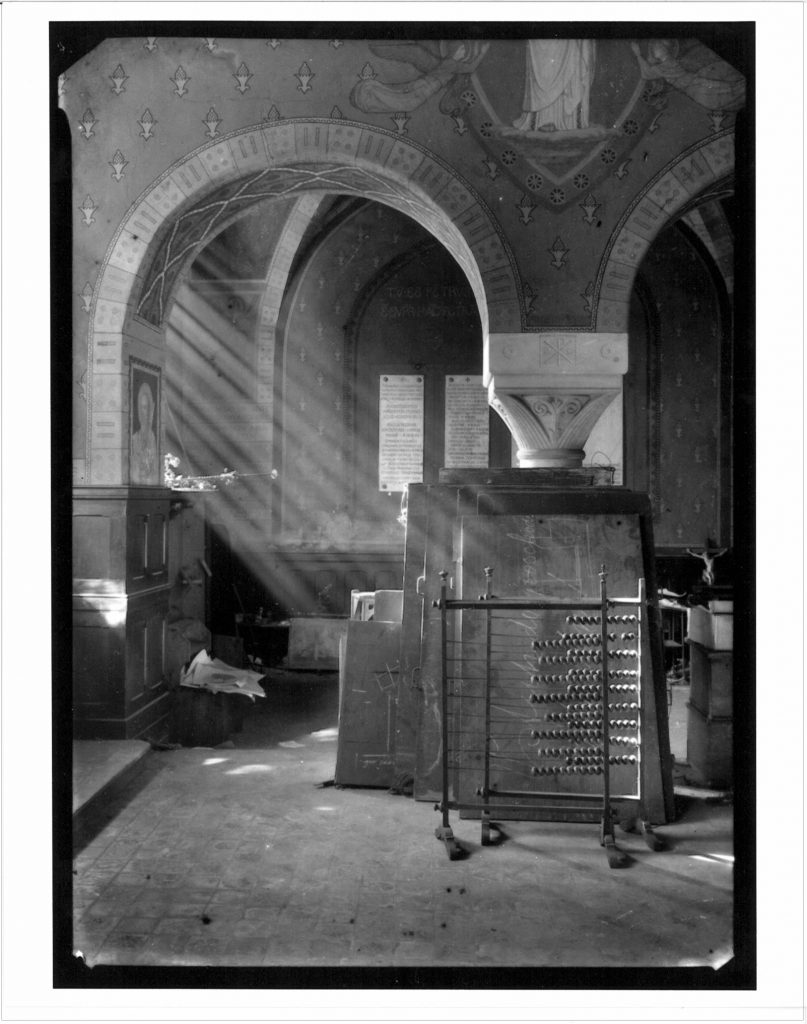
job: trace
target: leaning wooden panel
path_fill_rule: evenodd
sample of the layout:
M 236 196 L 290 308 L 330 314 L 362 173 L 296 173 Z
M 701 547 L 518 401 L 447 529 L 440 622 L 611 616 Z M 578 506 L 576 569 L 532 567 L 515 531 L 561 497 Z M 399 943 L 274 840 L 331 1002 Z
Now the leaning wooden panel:
M 335 781 L 337 785 L 377 787 L 390 787 L 395 779 L 394 745 L 401 625 L 397 623 L 349 620 L 340 673 L 340 708 Z
M 632 594 L 640 577 L 646 581 L 645 710 L 647 748 L 658 752 L 645 786 L 650 815 L 655 822 L 669 821 L 673 815 L 672 777 L 652 539 L 652 526 L 647 496 L 617 488 L 583 488 L 573 491 L 493 486 L 474 487 L 477 515 L 459 516 L 456 523 L 457 542 L 449 560 L 443 545 L 427 546 L 426 568 L 427 577 L 421 657 L 423 690 L 418 745 L 415 796 L 420 799 L 432 799 L 440 790 L 440 723 L 438 682 L 440 670 L 436 642 L 438 613 L 433 607 L 431 577 L 445 567 L 456 583 L 452 597 L 479 597 L 484 578 L 484 565 L 497 564 L 496 588 L 499 593 L 526 595 L 537 593 L 597 596 L 597 568 L 604 562 L 613 567 L 610 577 L 613 592 Z M 444 566 L 435 563 L 442 556 Z
M 634 513 L 569 514 L 463 517 L 461 532 L 461 551 L 457 569 L 458 596 L 478 596 L 485 579 L 484 567 L 495 565 L 495 593 L 501 597 L 516 596 L 538 600 L 595 600 L 599 598 L 601 565 L 607 562 L 609 593 L 627 598 L 636 594 L 638 579 L 644 579 L 645 563 L 640 516 Z M 509 719 L 509 733 L 505 728 L 499 742 L 498 764 L 504 774 L 522 774 L 532 745 L 528 730 L 512 723 L 537 717 L 538 706 L 518 699 L 530 689 L 532 675 L 553 679 L 552 662 L 563 653 L 552 649 L 524 651 L 525 644 L 556 639 L 571 632 L 563 612 L 546 610 L 530 613 L 497 616 L 494 628 L 494 667 L 505 708 L 499 717 Z M 652 649 L 661 643 L 647 606 L 641 648 L 635 661 L 627 657 L 633 643 L 628 638 L 623 645 L 625 662 L 611 665 L 612 672 L 631 672 L 640 663 L 644 670 L 636 681 L 642 689 L 643 792 L 647 812 L 655 822 L 669 819 L 665 790 L 670 790 L 669 757 L 664 758 L 659 737 L 668 735 L 664 681 Z M 562 779 L 564 791 L 596 792 L 596 780 L 581 774 Z M 463 639 L 479 641 L 481 627 L 477 616 L 463 615 Z M 614 769 L 615 787 L 626 793 L 634 785 L 628 765 Z M 611 685 L 631 685 L 634 677 L 615 676 Z M 577 632 L 596 631 L 597 626 L 581 626 Z M 616 719 L 631 719 L 629 708 Z M 617 636 L 629 636 L 629 630 L 615 630 Z M 460 785 L 461 796 L 468 797 L 467 786 Z M 564 675 L 569 666 L 558 663 Z M 465 729 L 469 742 L 473 732 Z

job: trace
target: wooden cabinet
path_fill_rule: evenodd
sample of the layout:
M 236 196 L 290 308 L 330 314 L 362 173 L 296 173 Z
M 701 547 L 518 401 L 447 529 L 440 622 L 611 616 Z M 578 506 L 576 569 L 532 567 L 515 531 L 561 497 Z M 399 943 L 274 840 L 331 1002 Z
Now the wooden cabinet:
M 688 704 L 687 759 L 693 780 L 710 787 L 727 788 L 733 784 L 733 655 L 731 650 L 714 650 L 690 639 L 690 699 Z
M 129 738 L 160 735 L 167 724 L 168 700 L 165 657 L 166 621 L 169 604 L 168 551 L 168 523 L 170 491 L 160 488 L 77 488 L 73 496 L 73 699 L 75 738 Z

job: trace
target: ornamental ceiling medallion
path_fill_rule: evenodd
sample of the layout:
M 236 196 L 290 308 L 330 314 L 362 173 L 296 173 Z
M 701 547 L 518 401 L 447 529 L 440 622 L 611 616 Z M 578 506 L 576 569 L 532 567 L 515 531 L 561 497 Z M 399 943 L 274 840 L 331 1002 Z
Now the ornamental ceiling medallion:
M 471 88 L 479 100 L 465 117 L 480 145 L 502 165 L 503 172 L 522 189 L 531 175 L 527 188 L 538 202 L 557 210 L 579 199 L 579 183 L 589 191 L 622 166 L 667 101 L 664 88 L 647 97 L 655 102 L 641 101 L 647 85 L 628 40 L 560 40 L 492 41 L 487 53 L 471 77 Z
M 679 90 L 708 110 L 736 110 L 744 101 L 744 80 L 737 72 L 699 42 L 682 40 L 633 40 L 540 39 L 484 41 L 469 40 L 372 42 L 369 49 L 378 57 L 397 65 L 394 76 L 384 64 L 371 76 L 361 76 L 351 95 L 351 104 L 364 112 L 389 112 L 401 117 L 439 93 L 439 110 L 471 132 L 487 156 L 482 162 L 493 181 L 502 173 L 522 192 L 532 194 L 539 203 L 557 211 L 578 200 L 582 189 L 588 192 L 612 173 L 620 180 L 630 174 L 631 154 L 642 137 L 664 129 L 664 116 L 671 88 Z M 410 76 L 400 82 L 400 65 L 410 65 Z

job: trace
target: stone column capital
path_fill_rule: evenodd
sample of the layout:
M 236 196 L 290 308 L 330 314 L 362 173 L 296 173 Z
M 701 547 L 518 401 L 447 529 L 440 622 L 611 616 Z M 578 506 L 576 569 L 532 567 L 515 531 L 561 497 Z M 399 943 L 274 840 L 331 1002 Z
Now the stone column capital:
M 491 334 L 485 340 L 484 380 L 488 390 L 489 402 L 506 423 L 518 446 L 518 458 L 520 467 L 576 467 L 582 465 L 585 444 L 594 426 L 606 408 L 621 394 L 622 380 L 628 365 L 628 338 L 626 333 L 577 332 L 551 331 L 520 334 Z
M 546 376 L 608 375 L 625 375 L 628 367 L 628 334 L 623 332 L 578 332 L 548 331 L 513 334 L 487 334 L 484 346 L 484 374 L 486 386 L 493 377 L 500 380 L 515 376 L 523 380 L 525 376 L 534 375 L 544 380 Z

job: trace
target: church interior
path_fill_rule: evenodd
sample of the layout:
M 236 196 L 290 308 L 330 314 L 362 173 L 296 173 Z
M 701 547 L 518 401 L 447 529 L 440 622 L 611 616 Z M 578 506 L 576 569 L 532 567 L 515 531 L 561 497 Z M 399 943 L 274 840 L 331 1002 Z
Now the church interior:
M 575 979 L 583 969 L 637 971 L 689 987 L 748 979 L 752 957 L 746 844 L 734 825 L 754 765 L 740 755 L 752 734 L 751 528 L 747 508 L 753 422 L 751 266 L 753 79 L 747 26 L 705 23 L 674 36 L 651 23 L 557 39 L 536 25 L 460 26 L 440 37 L 426 30 L 286 33 L 283 25 L 146 35 L 126 24 L 124 32 L 56 28 L 55 186 L 68 224 L 61 347 L 70 348 L 72 673 L 55 730 L 73 770 L 56 781 L 72 840 L 54 900 L 63 967 L 91 986 L 129 970 L 176 980 L 179 971 L 239 969 L 270 985 L 313 971 L 326 987 L 359 975 L 429 986 L 455 969 L 460 986 Z

